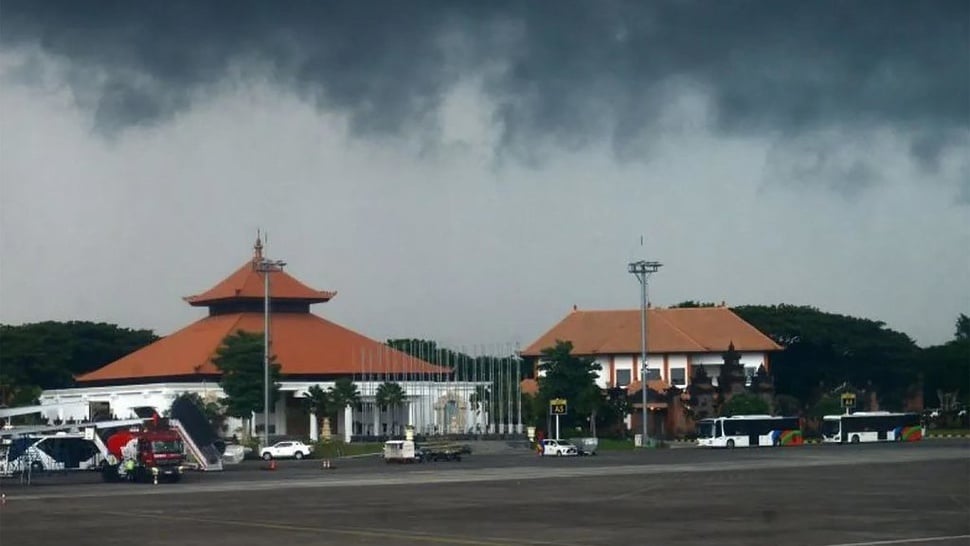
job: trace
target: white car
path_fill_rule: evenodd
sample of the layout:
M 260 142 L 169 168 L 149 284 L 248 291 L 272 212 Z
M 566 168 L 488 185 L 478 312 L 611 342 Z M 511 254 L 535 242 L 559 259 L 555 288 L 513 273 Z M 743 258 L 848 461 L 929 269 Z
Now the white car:
M 542 441 L 542 455 L 545 456 L 549 455 L 556 456 L 573 456 L 578 455 L 578 450 L 576 446 L 566 441 L 553 439 L 547 439 Z
M 300 441 L 281 441 L 271 446 L 265 447 L 259 452 L 262 459 L 267 460 L 278 458 L 289 458 L 302 459 L 309 456 L 312 451 L 313 447 Z

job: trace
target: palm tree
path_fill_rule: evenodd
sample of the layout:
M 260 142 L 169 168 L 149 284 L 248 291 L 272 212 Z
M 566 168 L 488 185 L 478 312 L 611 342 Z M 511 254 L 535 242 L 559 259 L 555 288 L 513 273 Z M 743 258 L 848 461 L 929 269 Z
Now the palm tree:
M 344 377 L 336 380 L 335 384 L 330 388 L 328 392 L 331 404 L 330 408 L 332 412 L 335 422 L 340 422 L 339 415 L 346 407 L 358 407 L 361 402 L 360 394 L 356 385 L 350 378 Z
M 306 411 L 316 416 L 321 432 L 325 427 L 325 423 L 331 413 L 331 410 L 334 404 L 330 393 L 324 390 L 318 385 L 313 385 L 307 391 L 303 399 L 303 405 Z
M 392 433 L 396 423 L 393 419 L 395 410 L 403 405 L 407 398 L 403 388 L 398 383 L 392 382 L 385 382 L 378 386 L 375 396 L 376 404 L 383 410 L 390 409 L 392 424 Z

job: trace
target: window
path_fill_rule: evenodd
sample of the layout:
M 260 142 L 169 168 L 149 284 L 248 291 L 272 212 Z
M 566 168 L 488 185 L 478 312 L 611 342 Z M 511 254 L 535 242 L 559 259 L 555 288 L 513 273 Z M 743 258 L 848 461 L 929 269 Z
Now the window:
M 661 379 L 660 370 L 658 369 L 648 368 L 646 372 L 646 376 L 647 380 L 657 380 Z
M 616 369 L 615 372 L 615 386 L 620 387 L 624 387 L 628 386 L 631 382 L 631 370 L 627 369 Z
M 686 368 L 670 368 L 670 383 L 674 385 L 681 386 L 686 384 Z

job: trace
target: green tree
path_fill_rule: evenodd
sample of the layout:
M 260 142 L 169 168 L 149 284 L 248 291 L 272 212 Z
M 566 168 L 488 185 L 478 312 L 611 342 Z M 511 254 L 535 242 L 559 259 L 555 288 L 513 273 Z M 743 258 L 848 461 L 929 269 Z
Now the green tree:
M 743 393 L 732 396 L 726 403 L 721 406 L 721 416 L 748 415 L 762 415 L 770 413 L 770 407 L 767 401 L 758 396 L 750 394 Z
M 0 325 L 0 405 L 24 405 L 34 403 L 42 390 L 73 387 L 75 376 L 87 373 L 102 367 L 157 340 L 157 336 L 149 330 L 133 330 L 112 324 L 77 321 L 63 322 L 48 321 L 21 325 Z
M 541 410 L 537 411 L 536 408 L 538 404 L 536 395 L 526 393 L 522 393 L 521 407 L 522 409 L 522 420 L 523 426 L 539 426 L 543 423 L 538 422 L 544 420 L 545 415 Z
M 334 403 L 331 394 L 318 385 L 312 385 L 303 396 L 302 403 L 305 411 L 313 415 L 317 418 L 318 426 L 322 432 L 326 421 L 333 411 Z
M 872 385 L 880 395 L 880 401 L 888 407 L 901 406 L 908 388 L 918 380 L 917 362 L 919 349 L 913 340 L 904 334 L 887 328 L 884 322 L 824 312 L 809 306 L 777 305 L 773 306 L 743 306 L 732 309 L 742 318 L 783 346 L 785 350 L 772 356 L 771 369 L 777 393 L 790 395 L 804 401 L 818 400 L 824 393 L 845 382 L 856 385 Z
M 691 300 L 686 300 L 672 306 L 670 308 L 707 308 L 714 307 L 717 305 L 712 302 L 702 302 Z
M 779 415 L 786 416 L 796 416 L 800 414 L 802 410 L 802 403 L 796 398 L 789 395 L 780 394 L 775 397 L 775 406 Z
M 624 421 L 627 415 L 631 413 L 632 408 L 625 388 L 613 388 L 607 390 L 606 398 L 602 407 L 596 415 L 597 431 L 597 436 L 625 437 L 627 432 Z
M 956 323 L 955 340 L 966 340 L 970 339 L 970 317 L 962 313 L 958 317 Z
M 919 359 L 919 370 L 923 377 L 925 402 L 929 405 L 935 405 L 944 410 L 953 409 L 948 406 L 970 403 L 970 338 L 967 331 L 970 326 L 970 319 L 964 314 L 960 314 L 956 322 L 956 330 L 954 339 L 941 345 L 928 347 L 922 350 Z
M 336 380 L 334 385 L 329 389 L 328 393 L 330 398 L 333 418 L 335 422 L 340 422 L 340 415 L 343 410 L 348 407 L 358 407 L 361 402 L 361 397 L 357 385 L 349 378 L 343 377 Z
M 568 406 L 568 414 L 560 418 L 560 426 L 563 431 L 587 425 L 591 428 L 595 428 L 595 414 L 603 407 L 605 400 L 604 392 L 596 385 L 596 379 L 601 366 L 592 358 L 572 355 L 573 344 L 568 341 L 557 340 L 555 345 L 542 350 L 538 369 L 545 374 L 538 378 L 539 392 L 538 398 L 540 405 L 547 407 L 550 399 L 557 398 L 566 398 Z
M 226 395 L 225 402 L 227 415 L 242 419 L 244 423 L 249 423 L 253 412 L 260 413 L 264 412 L 264 355 L 263 334 L 240 330 L 226 337 L 213 359 L 213 364 L 222 372 L 219 383 Z M 270 403 L 274 404 L 279 399 L 279 385 L 281 365 L 276 360 L 275 355 L 271 355 L 269 364 L 270 386 Z M 250 428 L 246 426 L 244 436 Z
M 816 402 L 809 412 L 809 416 L 819 419 L 827 415 L 837 415 L 845 412 L 841 405 L 841 400 L 839 397 L 828 394 L 826 394 Z
M 210 425 L 217 434 L 224 432 L 226 427 L 226 417 L 225 408 L 217 401 L 205 401 L 198 393 L 192 392 L 182 392 L 173 399 L 173 405 L 177 400 L 182 399 L 188 400 L 196 406 L 203 414 Z
M 375 400 L 378 407 L 382 410 L 387 410 L 390 415 L 390 419 L 392 423 L 392 428 L 397 425 L 396 416 L 397 410 L 403 406 L 407 399 L 406 394 L 400 384 L 393 382 L 385 382 L 378 386 L 375 396 Z

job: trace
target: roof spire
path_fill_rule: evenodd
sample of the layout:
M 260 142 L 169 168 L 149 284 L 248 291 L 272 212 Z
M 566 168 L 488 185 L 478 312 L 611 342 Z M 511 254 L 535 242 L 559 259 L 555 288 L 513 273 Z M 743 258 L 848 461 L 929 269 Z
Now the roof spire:
M 254 261 L 262 260 L 263 255 L 262 254 L 263 247 L 261 237 L 261 233 L 259 229 L 257 231 L 257 238 L 254 247 Z

